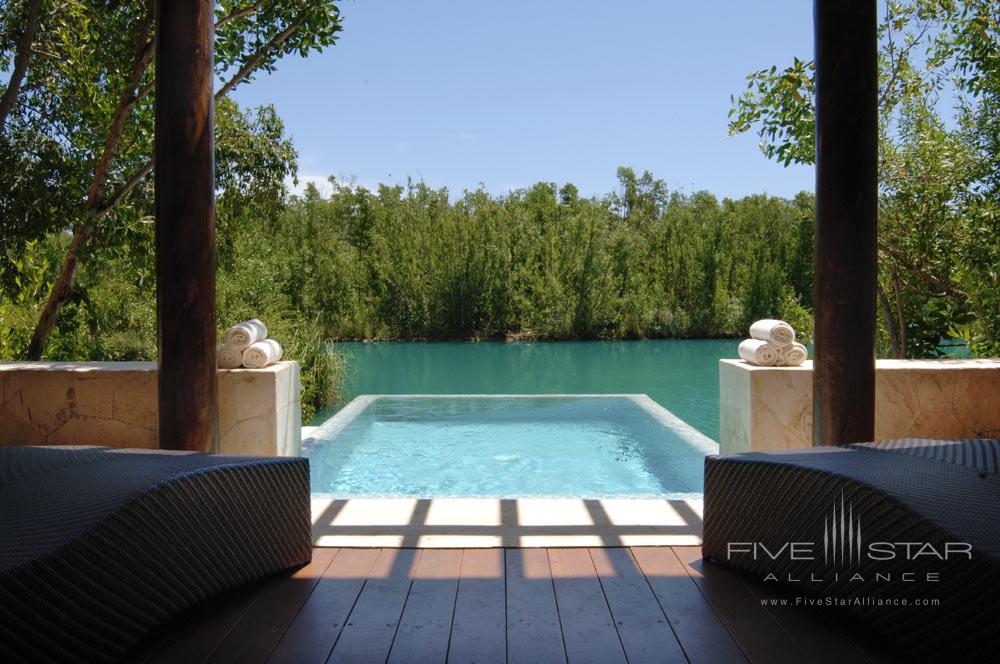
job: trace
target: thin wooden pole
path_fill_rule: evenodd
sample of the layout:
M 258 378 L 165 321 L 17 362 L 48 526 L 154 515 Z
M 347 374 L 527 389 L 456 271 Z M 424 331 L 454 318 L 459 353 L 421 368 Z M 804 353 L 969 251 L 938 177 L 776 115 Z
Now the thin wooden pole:
M 874 439 L 876 289 L 877 267 L 877 108 L 878 78 L 876 0 L 814 0 L 816 80 L 816 204 L 814 372 L 813 387 L 814 445 L 827 445 L 866 441 Z
M 159 432 L 161 448 L 203 451 L 217 450 L 217 404 L 218 394 L 216 364 L 214 158 L 213 149 L 213 3 L 209 0 L 160 0 L 156 2 L 155 163 L 156 255 L 159 364 Z

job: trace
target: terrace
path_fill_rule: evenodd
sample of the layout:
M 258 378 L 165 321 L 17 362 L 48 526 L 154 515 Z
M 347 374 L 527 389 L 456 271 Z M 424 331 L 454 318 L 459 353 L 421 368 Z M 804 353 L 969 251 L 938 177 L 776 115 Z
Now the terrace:
M 988 452 L 941 443 L 937 452 L 890 454 L 842 446 L 876 440 L 875 290 L 876 252 L 877 65 L 874 3 L 816 0 L 816 32 L 818 80 L 815 357 L 811 379 L 812 449 L 791 457 L 712 458 L 705 470 L 705 500 L 626 501 L 531 497 L 412 499 L 381 507 L 335 496 L 310 496 L 307 461 L 284 457 L 227 460 L 216 452 L 296 455 L 298 442 L 294 381 L 264 388 L 279 405 L 242 418 L 216 366 L 212 63 L 213 3 L 202 0 L 159 3 L 156 18 L 156 243 L 159 366 L 133 367 L 147 384 L 155 374 L 157 427 L 143 427 L 143 446 L 171 453 L 42 448 L 5 457 L 0 488 L 14 535 L 0 545 L 0 571 L 11 605 L 0 602 L 0 652 L 15 660 L 235 661 L 780 662 L 880 662 L 922 646 L 911 638 L 912 619 L 801 606 L 806 595 L 844 599 L 836 586 L 802 590 L 791 577 L 810 570 L 793 562 L 781 568 L 781 581 L 767 582 L 759 564 L 728 561 L 725 542 L 787 541 L 841 501 L 839 545 L 844 548 L 844 495 L 867 509 L 879 510 L 876 524 L 901 537 L 916 532 L 929 543 L 954 534 L 974 543 L 984 583 L 996 581 L 990 509 L 963 521 L 954 515 L 982 497 L 971 488 L 974 476 L 995 492 Z M 24 390 L 15 391 L 27 426 L 46 428 L 46 443 L 101 443 L 61 429 L 65 412 L 81 407 L 75 377 L 69 389 L 52 389 L 47 418 L 23 406 Z M 988 597 L 966 604 L 987 623 L 997 610 Z M 930 619 L 950 639 L 961 629 L 936 613 Z M 923 519 L 913 506 L 952 504 L 956 506 Z M 940 471 L 917 457 L 948 454 L 949 468 Z M 6 375 L 2 406 L 17 415 L 13 389 Z M 896 482 L 894 467 L 906 470 L 908 485 L 881 490 L 879 482 Z M 114 400 L 88 405 L 117 422 Z M 761 468 L 791 469 L 791 476 L 760 479 Z M 834 461 L 851 458 L 863 468 L 841 472 Z M 968 657 L 992 647 L 987 639 L 967 649 Z M 236 430 L 239 424 L 258 420 L 265 429 Z M 803 506 L 803 517 L 784 515 L 789 506 Z M 846 516 L 853 553 L 854 511 Z M 958 646 L 929 641 L 938 653 Z M 950 599 L 968 595 L 968 581 Z M 779 535 L 753 530 L 774 525 Z

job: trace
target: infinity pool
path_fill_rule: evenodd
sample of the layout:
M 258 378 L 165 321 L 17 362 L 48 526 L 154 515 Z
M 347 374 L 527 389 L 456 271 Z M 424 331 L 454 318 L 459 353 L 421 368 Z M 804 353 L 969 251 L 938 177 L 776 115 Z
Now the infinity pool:
M 455 395 L 379 396 L 365 395 L 356 398 L 303 442 L 303 455 L 311 459 L 312 492 L 336 497 L 381 496 L 433 498 L 442 497 L 654 497 L 674 499 L 701 498 L 704 456 L 719 451 L 716 444 L 644 395 Z
M 336 342 L 333 347 L 343 359 L 345 370 L 342 393 L 347 400 L 363 394 L 518 394 L 643 393 L 711 439 L 719 439 L 719 359 L 738 357 L 738 339 L 652 339 L 648 340 L 521 342 Z M 319 413 L 312 424 L 321 424 L 345 404 L 337 404 Z

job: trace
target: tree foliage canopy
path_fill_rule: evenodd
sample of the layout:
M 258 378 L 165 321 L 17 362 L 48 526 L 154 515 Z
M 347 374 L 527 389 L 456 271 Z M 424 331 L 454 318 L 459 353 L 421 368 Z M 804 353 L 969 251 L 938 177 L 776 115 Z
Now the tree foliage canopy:
M 1000 354 L 1000 9 L 994 0 L 895 0 L 887 2 L 879 31 L 880 91 L 879 98 L 880 128 L 879 299 L 886 344 L 900 357 L 934 355 L 941 337 L 956 336 L 968 339 L 980 354 Z M 758 132 L 763 154 L 785 164 L 814 162 L 814 64 L 796 57 L 790 65 L 751 72 L 745 91 L 731 102 L 729 133 Z
M 94 0 L 17 0 L 0 5 L 0 68 L 12 67 L 3 98 L 12 100 L 8 111 L 0 119 L 0 173 L 11 185 L 0 192 L 0 254 L 7 255 L 25 243 L 56 232 L 72 232 L 72 238 L 39 318 L 28 355 L 40 356 L 60 309 L 71 296 L 77 267 L 97 237 L 102 244 L 123 242 L 129 235 L 121 231 L 148 218 L 153 160 L 154 46 L 153 0 L 127 0 L 111 3 Z M 273 110 L 249 121 L 223 99 L 234 87 L 251 82 L 258 73 L 273 71 L 281 59 L 293 54 L 305 57 L 332 44 L 341 28 L 339 11 L 332 0 L 260 0 L 253 2 L 227 0 L 216 4 L 215 67 L 219 82 L 217 89 L 217 188 L 248 201 L 257 201 L 256 193 L 280 202 L 284 178 L 294 171 L 294 154 L 289 143 L 281 147 L 275 140 Z M 0 282 L 10 285 L 18 276 L 6 261 L 0 269 Z M 26 30 L 26 17 L 34 11 L 38 19 L 34 30 Z

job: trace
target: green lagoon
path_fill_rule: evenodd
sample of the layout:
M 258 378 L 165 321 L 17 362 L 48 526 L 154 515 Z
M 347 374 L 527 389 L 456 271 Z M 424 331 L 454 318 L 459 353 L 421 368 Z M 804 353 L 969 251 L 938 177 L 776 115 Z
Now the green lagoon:
M 718 440 L 718 359 L 737 357 L 738 339 L 526 342 L 350 342 L 333 344 L 345 359 L 344 403 L 359 394 L 560 394 L 583 393 L 643 393 L 709 437 Z M 318 414 L 317 423 L 329 417 L 341 405 Z

